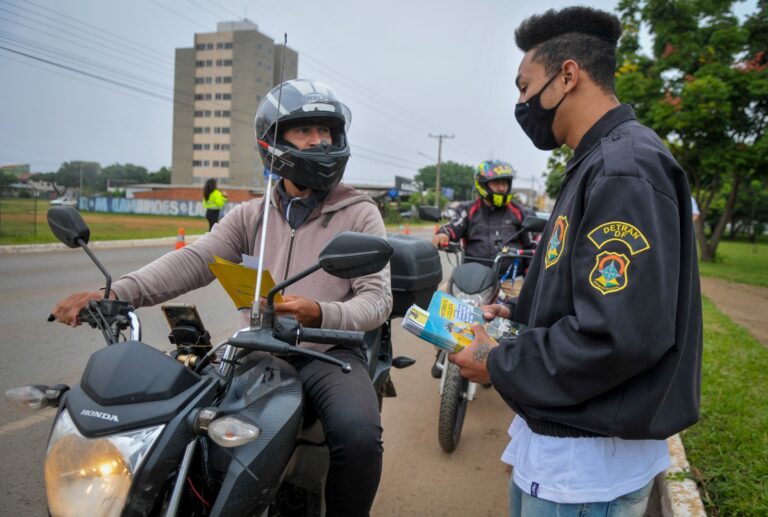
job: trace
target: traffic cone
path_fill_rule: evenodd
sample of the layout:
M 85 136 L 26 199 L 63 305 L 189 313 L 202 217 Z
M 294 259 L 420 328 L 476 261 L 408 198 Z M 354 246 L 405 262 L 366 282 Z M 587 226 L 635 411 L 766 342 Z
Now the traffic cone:
M 410 235 L 410 233 L 411 233 L 407 224 L 404 225 L 403 234 L 406 235 Z
M 175 249 L 177 250 L 185 246 L 185 231 L 183 227 L 179 228 Z

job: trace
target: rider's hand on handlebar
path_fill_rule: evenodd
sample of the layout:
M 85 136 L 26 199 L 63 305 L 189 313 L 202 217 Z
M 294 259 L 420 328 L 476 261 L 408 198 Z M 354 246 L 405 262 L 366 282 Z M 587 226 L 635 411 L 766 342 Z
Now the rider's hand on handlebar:
M 483 311 L 483 315 L 485 319 L 490 321 L 497 317 L 503 317 L 501 318 L 511 319 L 511 314 L 509 309 L 507 306 L 499 304 L 493 304 L 491 305 L 485 305 L 478 307 Z
M 96 291 L 92 292 L 78 292 L 70 295 L 56 304 L 51 314 L 60 322 L 70 326 L 75 327 L 79 325 L 78 315 L 81 310 L 87 306 L 89 301 L 103 299 L 104 295 L 104 291 Z M 117 299 L 114 292 L 110 290 L 110 299 Z
M 320 327 L 322 323 L 322 312 L 319 305 L 316 301 L 300 296 L 283 295 L 283 302 L 274 304 L 277 315 L 293 315 L 300 324 L 309 327 Z
M 432 238 L 432 243 L 435 247 L 439 248 L 444 247 L 448 244 L 449 240 L 449 235 L 442 233 L 436 233 Z

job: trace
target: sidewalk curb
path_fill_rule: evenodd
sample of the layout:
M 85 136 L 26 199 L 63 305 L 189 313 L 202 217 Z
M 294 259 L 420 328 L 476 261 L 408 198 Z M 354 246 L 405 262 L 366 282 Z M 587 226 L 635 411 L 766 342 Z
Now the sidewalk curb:
M 164 238 L 125 240 L 99 241 L 93 241 L 88 244 L 91 249 L 109 249 L 139 247 L 157 246 L 167 244 L 174 247 L 178 237 L 166 237 Z M 0 255 L 4 254 L 23 253 L 31 253 L 57 251 L 66 251 L 71 249 L 61 243 L 46 243 L 44 244 L 16 245 L 6 245 L 0 246 Z M 187 235 L 185 241 L 186 244 L 191 244 L 203 235 Z
M 671 461 L 670 467 L 657 476 L 654 483 L 659 495 L 661 515 L 665 517 L 707 517 L 697 485 L 688 475 L 690 471 L 690 466 L 687 460 L 684 447 L 679 434 L 675 434 L 667 440 Z

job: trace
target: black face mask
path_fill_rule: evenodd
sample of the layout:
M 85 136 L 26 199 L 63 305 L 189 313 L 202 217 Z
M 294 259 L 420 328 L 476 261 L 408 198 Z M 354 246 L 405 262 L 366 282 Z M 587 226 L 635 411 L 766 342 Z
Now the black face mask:
M 566 94 L 563 97 L 553 108 L 546 109 L 541 106 L 540 99 L 540 95 L 559 74 L 559 72 L 547 81 L 547 82 L 539 91 L 525 102 L 516 104 L 515 109 L 515 116 L 522 129 L 531 140 L 535 147 L 542 150 L 551 150 L 560 146 L 556 139 L 552 129 L 552 125 L 558 108 L 565 98 Z

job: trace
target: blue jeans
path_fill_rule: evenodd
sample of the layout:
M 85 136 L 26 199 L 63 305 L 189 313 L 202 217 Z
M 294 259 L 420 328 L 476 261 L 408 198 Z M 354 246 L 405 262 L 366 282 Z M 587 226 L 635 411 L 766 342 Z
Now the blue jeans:
M 510 517 L 548 517 L 552 516 L 569 517 L 642 517 L 645 513 L 653 483 L 653 479 L 645 486 L 633 492 L 624 495 L 608 502 L 566 504 L 549 501 L 535 497 L 523 492 L 513 481 L 513 476 L 510 476 Z

